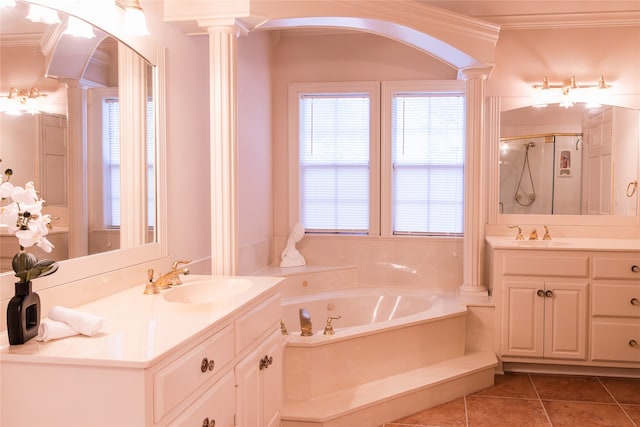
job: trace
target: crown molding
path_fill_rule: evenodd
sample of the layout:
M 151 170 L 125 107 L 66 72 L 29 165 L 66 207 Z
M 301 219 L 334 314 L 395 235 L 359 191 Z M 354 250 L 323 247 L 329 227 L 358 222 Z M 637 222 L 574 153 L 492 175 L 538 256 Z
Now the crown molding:
M 520 15 L 486 16 L 478 17 L 480 18 L 500 25 L 502 30 L 509 29 L 519 30 L 530 29 L 575 28 L 613 27 L 628 26 L 635 26 L 640 25 L 640 11 L 615 11 L 613 12 L 575 13 L 557 14 L 532 14 Z

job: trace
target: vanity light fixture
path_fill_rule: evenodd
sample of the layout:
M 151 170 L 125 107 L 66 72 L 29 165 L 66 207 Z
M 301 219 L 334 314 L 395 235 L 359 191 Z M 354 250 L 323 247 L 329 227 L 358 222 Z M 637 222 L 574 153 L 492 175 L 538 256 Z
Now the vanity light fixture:
M 18 115 L 25 113 L 35 114 L 40 113 L 40 104 L 42 99 L 48 95 L 41 93 L 36 87 L 32 87 L 30 90 L 18 89 L 16 87 L 12 87 L 9 92 L 8 96 L 0 96 L 0 112 L 5 112 L 12 115 Z
M 536 107 L 545 107 L 555 99 L 561 107 L 568 108 L 572 107 L 576 101 L 576 94 L 581 93 L 583 99 L 587 99 L 587 107 L 590 108 L 601 106 L 598 100 L 600 94 L 599 91 L 611 88 L 613 86 L 605 81 L 604 76 L 601 75 L 597 83 L 589 84 L 577 84 L 575 75 L 561 83 L 549 83 L 548 78 L 544 76 L 542 83 L 532 85 L 533 88 L 541 91 L 541 98 L 540 102 L 536 103 Z M 554 93 L 551 89 L 560 89 Z
M 56 24 L 61 22 L 59 17 L 57 11 L 50 9 L 46 7 L 34 4 L 30 4 L 29 8 L 29 12 L 26 18 L 34 22 L 41 22 L 49 25 Z
M 140 5 L 139 0 L 115 0 L 115 4 L 123 9 L 124 9 L 124 29 L 128 34 L 136 36 L 145 36 L 150 34 L 146 24 L 144 13 Z

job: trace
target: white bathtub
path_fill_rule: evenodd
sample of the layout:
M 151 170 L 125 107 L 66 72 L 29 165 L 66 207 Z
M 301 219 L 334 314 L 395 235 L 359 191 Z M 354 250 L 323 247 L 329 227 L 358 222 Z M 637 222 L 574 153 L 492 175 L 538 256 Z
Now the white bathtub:
M 416 289 L 374 288 L 354 288 L 308 295 L 283 298 L 282 317 L 289 334 L 284 356 L 284 379 L 285 399 L 306 400 L 349 387 L 355 386 L 438 362 L 464 354 L 464 340 L 466 307 L 458 305 L 456 293 L 432 292 Z M 311 314 L 314 336 L 302 337 L 300 333 L 299 308 L 304 308 Z M 342 318 L 331 321 L 336 334 L 328 336 L 323 334 L 328 316 Z

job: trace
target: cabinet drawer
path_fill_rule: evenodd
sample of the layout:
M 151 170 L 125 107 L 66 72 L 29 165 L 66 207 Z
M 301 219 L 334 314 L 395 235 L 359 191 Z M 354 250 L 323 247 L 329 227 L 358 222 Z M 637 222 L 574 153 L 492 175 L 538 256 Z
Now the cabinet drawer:
M 233 358 L 233 327 L 229 325 L 177 360 L 154 375 L 154 421 L 159 422 L 163 416 L 186 398 L 196 389 L 227 365 Z
M 615 257 L 597 256 L 593 258 L 593 266 L 592 277 L 595 279 L 622 279 L 637 280 L 640 284 L 640 253 L 634 253 Z
M 630 284 L 626 285 L 594 284 L 592 294 L 592 316 L 599 316 L 624 317 L 633 317 L 640 318 L 640 284 L 636 285 Z
M 230 372 L 209 389 L 190 407 L 168 425 L 177 427 L 188 426 L 195 426 L 212 425 L 216 427 L 231 427 L 234 425 L 235 403 L 235 387 L 233 374 Z
M 537 254 L 531 253 L 527 255 L 505 255 L 502 264 L 502 275 L 509 275 L 544 276 L 563 277 L 586 277 L 588 274 L 588 256 L 559 256 L 559 254 L 538 256 Z
M 236 354 L 240 353 L 246 346 L 250 344 L 266 331 L 270 329 L 281 317 L 281 308 L 280 293 L 276 294 L 252 309 L 236 321 Z
M 591 358 L 595 361 L 630 362 L 640 363 L 640 322 L 634 319 L 627 320 L 623 319 L 618 319 L 614 320 L 594 320 L 592 323 L 592 335 Z

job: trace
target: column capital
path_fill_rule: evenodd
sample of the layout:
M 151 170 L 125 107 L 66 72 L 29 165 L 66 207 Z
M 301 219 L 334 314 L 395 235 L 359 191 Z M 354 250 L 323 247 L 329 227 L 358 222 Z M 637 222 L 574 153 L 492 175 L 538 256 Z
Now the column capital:
M 237 36 L 247 35 L 250 31 L 250 26 L 239 18 L 228 17 L 230 18 L 215 18 L 198 20 L 198 26 L 202 28 L 206 28 L 208 34 L 223 33 L 235 34 Z
M 458 79 L 463 80 L 487 80 L 493 69 L 493 66 L 484 66 L 482 67 L 472 67 L 458 70 Z

